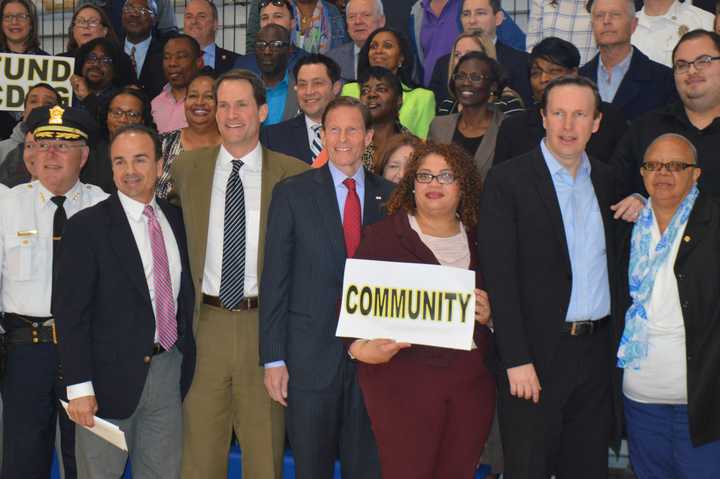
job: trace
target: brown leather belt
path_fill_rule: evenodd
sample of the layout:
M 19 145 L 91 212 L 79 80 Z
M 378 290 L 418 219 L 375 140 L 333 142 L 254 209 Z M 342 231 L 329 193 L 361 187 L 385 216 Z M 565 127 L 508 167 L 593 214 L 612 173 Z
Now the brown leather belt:
M 571 336 L 580 336 L 591 335 L 597 332 L 605 326 L 609 322 L 610 316 L 605 317 L 597 320 L 588 320 L 572 322 L 565 322 L 562 328 L 562 332 Z
M 258 297 L 246 297 L 241 300 L 239 304 L 232 309 L 227 308 L 221 304 L 220 298 L 216 296 L 212 296 L 202 293 L 202 301 L 204 304 L 224 309 L 231 311 L 245 311 L 255 309 L 258 307 Z

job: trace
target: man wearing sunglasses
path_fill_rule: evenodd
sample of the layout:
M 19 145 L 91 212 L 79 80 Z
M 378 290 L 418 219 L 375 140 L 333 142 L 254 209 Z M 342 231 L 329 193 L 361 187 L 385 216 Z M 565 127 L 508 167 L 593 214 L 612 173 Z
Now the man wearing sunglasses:
M 711 196 L 718 196 L 720 192 L 720 164 L 715 159 L 720 148 L 720 65 L 720 37 L 717 33 L 703 30 L 695 30 L 684 35 L 673 51 L 673 69 L 675 84 L 680 100 L 638 117 L 632 124 L 619 144 L 611 161 L 623 182 L 623 194 L 628 195 L 639 193 L 645 195 L 647 191 L 640 175 L 640 166 L 643 161 L 643 156 L 649 145 L 659 136 L 665 133 L 677 133 L 688 139 L 698 151 L 698 164 L 704 172 L 698 181 L 699 188 Z M 637 219 L 643 204 L 627 198 L 618 204 L 616 213 L 627 219 Z M 629 207 L 628 202 L 634 202 Z
M 66 219 L 80 211 L 108 197 L 99 187 L 81 184 L 78 177 L 89 155 L 88 144 L 97 128 L 87 112 L 77 109 L 45 106 L 34 109 L 26 121 L 36 140 L 34 163 L 38 179 L 14 189 L 4 195 L 0 205 L 0 282 L 2 289 L 0 308 L 4 312 L 2 324 L 7 352 L 7 367 L 3 383 L 4 444 L 2 478 L 50 477 L 56 422 L 59 415 L 63 464 L 66 479 L 76 478 L 75 455 L 75 428 L 59 404 L 58 399 L 65 399 L 65 387 L 59 363 L 52 294 L 56 285 L 57 263 L 61 253 L 61 240 Z

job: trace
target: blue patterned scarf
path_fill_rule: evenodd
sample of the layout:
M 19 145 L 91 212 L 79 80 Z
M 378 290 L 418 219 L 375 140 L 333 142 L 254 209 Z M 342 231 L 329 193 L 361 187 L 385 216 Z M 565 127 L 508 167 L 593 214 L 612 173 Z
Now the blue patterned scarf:
M 657 272 L 667 259 L 677 235 L 686 224 L 699 192 L 695 184 L 675 212 L 668 226 L 655 248 L 655 255 L 650 257 L 650 248 L 654 215 L 650 203 L 643 209 L 632 231 L 629 268 L 628 275 L 630 295 L 633 301 L 625 316 L 625 326 L 617 355 L 617 367 L 638 369 L 640 362 L 648 355 L 648 321 L 646 307 L 650 300 Z

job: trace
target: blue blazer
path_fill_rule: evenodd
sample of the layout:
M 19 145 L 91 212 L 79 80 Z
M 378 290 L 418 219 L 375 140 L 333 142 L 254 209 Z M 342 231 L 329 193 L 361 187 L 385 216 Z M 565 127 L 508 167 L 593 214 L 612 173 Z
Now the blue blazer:
M 631 122 L 637 117 L 644 113 L 661 107 L 676 100 L 677 96 L 672 70 L 666 66 L 653 61 L 638 49 L 633 46 L 633 52 L 629 68 L 619 87 L 611 104 L 622 110 L 627 120 Z M 594 58 L 579 69 L 579 74 L 597 83 L 597 74 L 599 66 L 599 53 Z

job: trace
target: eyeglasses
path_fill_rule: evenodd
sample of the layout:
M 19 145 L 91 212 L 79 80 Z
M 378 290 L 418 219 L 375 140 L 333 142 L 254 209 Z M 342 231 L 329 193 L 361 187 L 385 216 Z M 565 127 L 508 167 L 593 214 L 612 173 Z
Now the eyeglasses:
M 451 184 L 456 180 L 455 175 L 451 172 L 444 171 L 436 175 L 425 172 L 419 172 L 415 174 L 415 180 L 419 183 L 427 184 L 431 183 L 435 178 L 439 184 Z
M 688 168 L 695 168 L 699 167 L 698 165 L 679 161 L 672 161 L 665 163 L 660 162 L 656 161 L 647 161 L 641 164 L 641 168 L 646 171 L 651 172 L 656 172 L 660 171 L 664 169 L 668 172 L 678 172 L 683 171 Z
M 673 66 L 676 73 L 685 73 L 689 71 L 691 65 L 694 65 L 696 70 L 700 71 L 706 69 L 713 61 L 720 60 L 720 56 L 701 55 L 692 61 L 677 60 Z
M 131 15 L 150 16 L 154 16 L 153 10 L 146 8 L 142 7 L 138 7 L 131 5 L 125 5 L 122 9 L 123 13 Z
M 53 149 L 62 153 L 66 153 L 70 151 L 75 148 L 80 148 L 86 145 L 83 143 L 58 142 L 58 141 L 47 142 L 43 141 L 44 142 L 36 142 L 36 147 L 39 151 L 44 152 L 51 151 L 49 150 Z
M 129 121 L 139 122 L 142 117 L 142 114 L 143 113 L 129 110 L 123 110 L 119 108 L 114 109 L 110 109 L 109 112 L 115 119 L 120 119 L 124 117 Z
M 101 25 L 101 21 L 96 19 L 88 20 L 82 19 L 78 19 L 73 23 L 73 27 L 88 28 L 96 28 Z
M 31 19 L 31 15 L 24 13 L 20 13 L 16 14 L 11 14 L 3 15 L 2 20 L 6 23 L 12 23 L 17 20 L 20 24 L 28 21 Z
M 280 8 L 284 7 L 291 11 L 292 11 L 292 8 L 290 4 L 287 0 L 260 0 L 259 5 L 259 9 L 261 10 L 267 6 L 271 4 L 275 6 Z
M 468 74 L 464 72 L 457 72 L 452 75 L 452 80 L 456 82 L 461 82 L 469 80 L 473 83 L 482 83 L 480 82 L 491 80 L 490 76 L 479 74 L 473 72 L 473 73 Z
M 260 50 L 260 51 L 264 50 L 269 47 L 270 47 L 272 51 L 277 51 L 290 45 L 288 44 L 290 43 L 279 40 L 273 41 L 256 41 L 255 46 L 256 50 Z
M 99 57 L 94 53 L 90 53 L 86 58 L 86 63 L 95 64 L 101 63 L 104 65 L 112 65 L 113 63 L 113 58 L 106 56 Z

